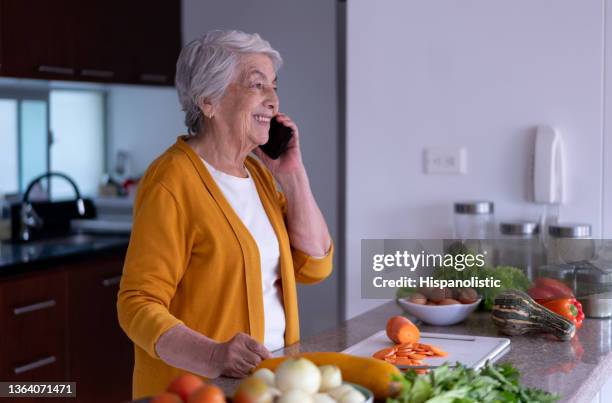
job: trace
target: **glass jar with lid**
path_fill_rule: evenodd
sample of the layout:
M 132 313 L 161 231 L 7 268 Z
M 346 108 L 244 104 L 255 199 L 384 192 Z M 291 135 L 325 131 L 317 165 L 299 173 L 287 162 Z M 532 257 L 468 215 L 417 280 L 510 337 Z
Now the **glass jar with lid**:
M 572 263 L 585 260 L 589 260 L 593 258 L 595 251 L 595 245 L 591 235 L 591 228 L 590 224 L 580 223 L 557 223 L 550 224 L 548 229 L 549 237 L 547 245 L 547 264 L 554 264 Z
M 530 280 L 532 280 L 538 267 L 543 264 L 545 257 L 545 252 L 544 247 L 539 237 L 539 223 L 532 221 L 506 221 L 500 223 L 500 230 L 501 236 L 497 241 L 498 263 L 499 265 L 516 267 L 521 269 Z
M 576 266 L 575 277 L 576 291 L 576 296 L 583 305 L 584 312 L 587 317 L 600 318 L 607 318 L 612 316 L 612 266 L 609 262 L 607 265 L 597 261 L 591 261 L 587 262 L 582 262 Z
M 490 201 L 464 201 L 454 203 L 454 228 L 453 235 L 455 239 L 489 239 L 493 237 L 495 227 L 494 220 L 494 204 Z
M 489 265 L 494 265 L 496 261 L 496 253 L 493 240 L 495 231 L 494 210 L 494 204 L 490 201 L 464 201 L 454 203 L 454 224 L 453 237 L 457 240 L 461 240 L 466 247 L 473 252 L 485 255 L 485 263 Z

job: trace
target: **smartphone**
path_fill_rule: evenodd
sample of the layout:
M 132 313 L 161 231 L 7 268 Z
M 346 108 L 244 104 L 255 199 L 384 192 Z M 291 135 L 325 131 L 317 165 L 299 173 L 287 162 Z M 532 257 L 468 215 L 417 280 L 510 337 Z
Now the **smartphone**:
M 286 150 L 289 142 L 293 135 L 291 128 L 285 126 L 277 121 L 275 116 L 270 122 L 269 137 L 268 142 L 260 146 L 263 152 L 271 158 L 274 159 L 278 159 Z

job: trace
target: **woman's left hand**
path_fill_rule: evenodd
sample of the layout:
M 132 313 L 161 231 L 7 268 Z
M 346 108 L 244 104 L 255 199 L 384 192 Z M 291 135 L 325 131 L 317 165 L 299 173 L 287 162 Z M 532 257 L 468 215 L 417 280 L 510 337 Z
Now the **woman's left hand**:
M 253 151 L 257 156 L 277 180 L 287 177 L 304 170 L 299 143 L 299 131 L 297 126 L 293 120 L 288 115 L 279 112 L 276 116 L 276 120 L 281 124 L 291 129 L 293 134 L 284 153 L 276 160 L 269 157 L 258 147 Z

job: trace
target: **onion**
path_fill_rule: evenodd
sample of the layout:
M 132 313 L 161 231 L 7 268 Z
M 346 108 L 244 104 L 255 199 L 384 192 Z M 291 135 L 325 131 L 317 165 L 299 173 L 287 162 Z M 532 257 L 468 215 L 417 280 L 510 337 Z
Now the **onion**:
M 262 380 L 267 384 L 270 386 L 274 386 L 275 384 L 275 376 L 273 372 L 269 369 L 265 368 L 260 368 L 252 374 L 252 377 L 254 377 Z
M 304 358 L 289 358 L 279 365 L 276 371 L 275 379 L 275 383 L 277 387 L 282 393 L 293 389 L 299 389 L 309 394 L 313 394 L 318 392 L 321 382 L 321 373 L 316 365 Z
M 308 393 L 300 389 L 291 389 L 282 394 L 276 403 L 314 403 L 313 397 Z
M 313 398 L 313 403 L 336 403 L 336 400 L 327 394 L 325 393 L 317 393 L 312 396 Z
M 324 392 L 339 386 L 342 384 L 342 375 L 340 370 L 337 366 L 331 365 L 326 365 L 319 367 L 321 374 L 321 383 L 319 391 Z
M 234 401 L 242 401 L 252 403 L 273 403 L 274 398 L 279 392 L 265 383 L 262 379 L 256 378 L 251 376 L 243 380 L 238 386 L 234 397 Z

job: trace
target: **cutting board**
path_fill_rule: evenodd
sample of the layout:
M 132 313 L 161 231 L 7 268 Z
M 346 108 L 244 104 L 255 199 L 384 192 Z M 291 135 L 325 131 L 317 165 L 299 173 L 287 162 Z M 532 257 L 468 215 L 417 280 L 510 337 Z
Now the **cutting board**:
M 422 361 L 424 364 L 435 367 L 447 362 L 454 364 L 458 362 L 468 367 L 478 369 L 484 365 L 487 360 L 494 362 L 510 350 L 510 340 L 506 338 L 500 338 L 439 333 L 421 333 L 419 342 L 433 345 L 440 348 L 448 353 L 447 357 L 428 358 Z M 383 330 L 347 348 L 343 353 L 366 357 L 371 357 L 375 352 L 387 347 L 392 347 L 393 343 L 389 341 L 385 331 Z

